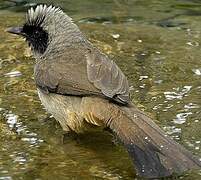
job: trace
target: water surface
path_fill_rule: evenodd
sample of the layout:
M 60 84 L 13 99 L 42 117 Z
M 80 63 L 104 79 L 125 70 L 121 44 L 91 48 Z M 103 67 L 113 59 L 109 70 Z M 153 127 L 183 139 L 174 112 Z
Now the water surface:
M 131 1 L 125 0 L 73 0 L 57 0 L 54 4 L 61 6 L 68 15 L 72 16 L 74 20 L 91 41 L 104 52 L 114 59 L 128 77 L 132 91 L 132 98 L 134 103 L 153 118 L 157 124 L 178 142 L 197 155 L 201 157 L 201 53 L 200 49 L 201 37 L 201 2 L 197 0 L 135 0 Z M 0 1 L 0 119 L 0 179 L 77 179 L 137 179 L 130 160 L 122 147 L 112 143 L 112 137 L 107 133 L 97 132 L 73 138 L 63 138 L 63 133 L 60 127 L 51 116 L 46 113 L 39 101 L 33 79 L 33 69 L 34 61 L 28 48 L 22 39 L 5 33 L 5 28 L 23 23 L 25 11 L 37 2 L 33 1 L 13 0 L 11 1 Z M 181 179 L 201 179 L 201 171 L 195 171 L 182 174 Z

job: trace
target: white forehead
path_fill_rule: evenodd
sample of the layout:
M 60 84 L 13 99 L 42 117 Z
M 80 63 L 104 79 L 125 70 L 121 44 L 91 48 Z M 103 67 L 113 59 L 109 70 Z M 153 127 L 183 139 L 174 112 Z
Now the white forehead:
M 26 17 L 27 23 L 30 25 L 37 25 L 43 22 L 43 20 L 49 17 L 49 18 L 55 15 L 55 14 L 60 15 L 65 15 L 63 11 L 58 7 L 55 7 L 51 5 L 50 6 L 44 5 L 39 5 L 34 9 L 33 7 L 29 9 L 27 14 Z M 68 17 L 70 21 L 72 19 Z

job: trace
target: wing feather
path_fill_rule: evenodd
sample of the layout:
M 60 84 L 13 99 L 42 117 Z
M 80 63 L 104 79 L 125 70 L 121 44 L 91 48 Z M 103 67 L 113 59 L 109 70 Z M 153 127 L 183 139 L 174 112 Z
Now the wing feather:
M 68 51 L 58 57 L 56 55 L 51 55 L 51 57 L 41 60 L 36 64 L 35 69 L 35 80 L 38 87 L 48 92 L 66 95 L 76 95 L 85 96 L 96 95 L 113 99 L 115 101 L 126 105 L 129 101 L 129 89 L 128 82 L 125 76 L 115 63 L 106 56 L 96 49 L 91 47 L 90 51 L 88 47 L 83 46 L 71 47 L 73 48 L 68 47 Z
M 116 100 L 122 103 L 128 103 L 129 99 L 129 87 L 127 79 L 118 66 L 105 55 L 96 49 L 94 50 L 89 50 L 86 55 L 87 63 L 87 73 L 89 81 L 93 83 L 95 87 L 96 87 L 101 90 L 102 93 L 106 96 L 112 98 L 116 98 Z

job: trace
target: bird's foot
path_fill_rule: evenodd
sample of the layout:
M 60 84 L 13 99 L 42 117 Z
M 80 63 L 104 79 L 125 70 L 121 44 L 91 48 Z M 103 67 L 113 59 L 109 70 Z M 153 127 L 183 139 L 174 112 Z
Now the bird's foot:
M 78 134 L 72 131 L 68 132 L 64 132 L 62 135 L 61 140 L 62 144 L 64 144 L 69 140 L 77 140 L 78 136 Z

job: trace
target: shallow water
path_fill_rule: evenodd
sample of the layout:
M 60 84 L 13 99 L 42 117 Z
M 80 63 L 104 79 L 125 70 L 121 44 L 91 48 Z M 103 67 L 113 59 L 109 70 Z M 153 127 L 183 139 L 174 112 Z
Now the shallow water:
M 75 21 L 92 42 L 115 60 L 128 77 L 132 91 L 133 102 L 141 109 L 154 118 L 156 123 L 178 142 L 194 153 L 201 157 L 201 53 L 200 49 L 201 37 L 201 2 L 197 0 L 135 0 L 131 1 L 125 0 L 85 0 L 65 1 L 61 0 L 54 4 L 61 6 Z M 0 1 L 0 106 L 0 179 L 86 179 L 137 179 L 127 154 L 122 147 L 111 142 L 112 138 L 109 134 L 100 132 L 88 134 L 75 138 L 63 138 L 60 126 L 45 112 L 38 99 L 33 79 L 33 69 L 34 61 L 27 46 L 22 39 L 5 33 L 5 28 L 23 23 L 25 10 L 36 2 L 32 1 L 13 0 L 11 1 Z M 201 171 L 186 172 L 179 179 L 201 179 Z

